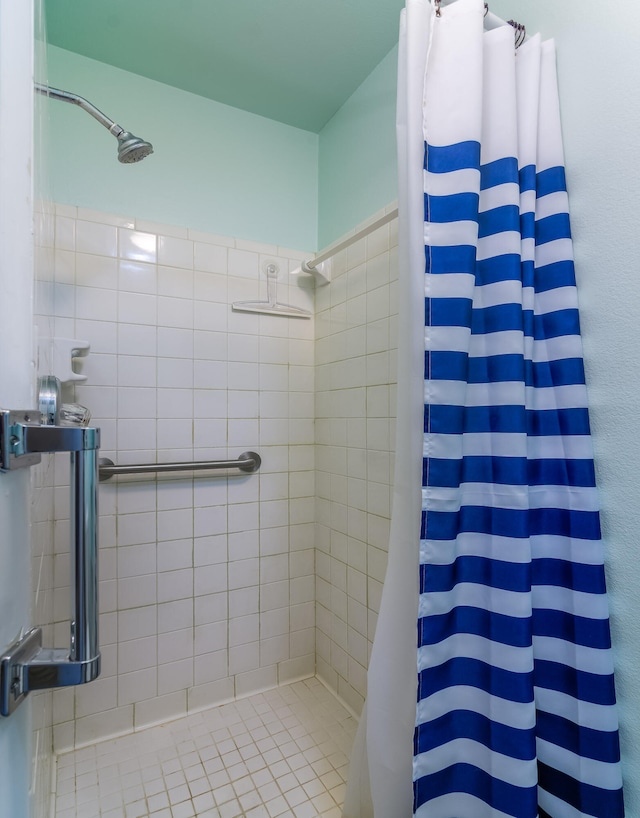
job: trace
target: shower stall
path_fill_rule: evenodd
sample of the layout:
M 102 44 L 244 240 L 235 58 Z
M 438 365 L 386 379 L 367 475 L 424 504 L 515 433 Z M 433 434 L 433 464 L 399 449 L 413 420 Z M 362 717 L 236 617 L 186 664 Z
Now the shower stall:
M 268 726 L 283 706 L 293 721 L 287 734 L 266 733 L 260 759 L 275 757 L 282 765 L 247 793 L 231 786 L 249 774 L 243 767 L 230 771 L 249 747 L 221 742 L 230 754 L 225 774 L 243 776 L 215 789 L 224 776 L 213 756 L 201 758 L 215 805 L 225 814 L 280 799 L 308 800 L 310 814 L 338 815 L 354 721 L 366 691 L 366 669 L 385 567 L 390 511 L 395 363 L 395 221 L 333 256 L 332 282 L 314 292 L 306 281 L 282 280 L 288 301 L 316 312 L 312 321 L 231 312 L 229 303 L 249 291 L 247 273 L 250 264 L 257 285 L 261 259 L 275 248 L 206 235 L 173 226 L 125 225 L 119 214 L 98 215 L 67 206 L 56 206 L 54 248 L 75 255 L 75 334 L 92 345 L 71 398 L 90 408 L 103 437 L 101 455 L 121 464 L 232 459 L 247 449 L 258 452 L 263 464 L 255 475 L 237 471 L 125 476 L 100 483 L 100 636 L 103 667 L 101 677 L 90 685 L 53 692 L 53 744 L 58 757 L 58 814 L 83 816 L 87 798 L 103 797 L 92 783 L 71 793 L 67 777 L 88 765 L 99 776 L 102 755 L 117 751 L 143 758 L 157 740 L 170 753 L 167 731 L 188 731 L 205 718 L 249 725 L 266 709 Z M 52 584 L 53 633 L 64 627 L 68 608 L 67 517 L 61 504 L 56 504 Z M 141 791 L 144 779 L 129 793 L 123 784 L 121 808 L 179 798 L 208 805 L 204 791 Z M 295 270 L 308 255 L 277 248 L 276 259 L 283 270 Z M 103 289 L 102 269 L 119 266 L 118 291 Z M 195 720 L 189 714 L 249 696 L 246 704 L 231 705 Z M 126 743 L 124 736 L 151 726 L 146 745 Z M 54 467 L 54 493 L 63 495 L 67 473 Z M 294 721 L 306 707 L 314 714 L 310 727 Z M 318 678 L 348 706 L 337 705 Z M 303 782 L 295 775 L 303 756 L 304 764 Z M 112 748 L 96 743 L 118 736 Z
M 343 796 L 349 750 L 366 690 L 366 673 L 386 563 L 393 464 L 396 312 L 396 238 L 394 205 L 372 216 L 365 236 L 331 252 L 331 281 L 317 288 L 307 266 L 313 252 L 203 230 L 201 226 L 131 218 L 125 196 L 120 211 L 57 202 L 38 181 L 35 202 L 35 342 L 25 336 L 25 380 L 22 398 L 2 395 L 2 406 L 36 408 L 35 375 L 59 377 L 62 401 L 89 409 L 92 427 L 100 429 L 100 458 L 111 460 L 99 485 L 99 606 L 100 676 L 88 684 L 30 693 L 14 714 L 0 722 L 0 741 L 18 729 L 32 733 L 31 749 L 24 740 L 21 775 L 12 773 L 10 814 L 27 816 L 27 791 L 33 816 L 157 815 L 258 814 L 337 816 Z M 33 605 L 3 641 L 8 645 L 32 625 L 42 628 L 44 645 L 66 644 L 73 598 L 68 454 L 45 454 L 31 476 L 31 517 Z M 151 146 L 117 126 L 83 97 L 51 86 L 72 84 L 42 76 L 36 87 L 36 170 L 51 161 L 43 155 L 53 109 L 69 143 L 78 136 L 78 157 L 88 144 L 76 112 L 49 100 L 72 102 L 87 111 L 116 136 L 130 163 L 151 153 Z M 232 311 L 232 303 L 275 299 L 274 278 L 288 315 Z M 166 472 L 167 464 L 220 463 L 224 470 Z M 140 167 L 147 174 L 161 158 L 162 135 L 144 127 L 157 153 Z M 5 474 L 2 486 L 21 477 L 26 499 L 27 475 Z M 159 464 L 158 473 L 122 473 L 144 466 Z M 114 165 L 114 175 L 140 172 Z M 20 762 L 15 743 L 9 770 Z M 140 184 L 117 176 L 124 188 Z M 32 252 L 26 230 L 23 253 Z M 21 321 L 32 321 L 25 303 Z

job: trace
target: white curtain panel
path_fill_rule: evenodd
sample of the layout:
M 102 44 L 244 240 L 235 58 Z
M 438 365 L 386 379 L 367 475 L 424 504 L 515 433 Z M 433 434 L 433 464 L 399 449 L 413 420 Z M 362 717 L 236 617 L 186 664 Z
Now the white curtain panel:
M 398 398 L 394 493 L 387 571 L 368 675 L 368 695 L 353 749 L 343 815 L 347 818 L 403 818 L 412 814 L 412 764 L 416 703 L 416 625 L 418 610 L 423 419 L 424 319 L 424 218 L 422 107 L 425 68 L 431 18 L 430 4 L 424 0 L 408 0 L 400 24 L 397 120 L 399 180 L 399 291 Z

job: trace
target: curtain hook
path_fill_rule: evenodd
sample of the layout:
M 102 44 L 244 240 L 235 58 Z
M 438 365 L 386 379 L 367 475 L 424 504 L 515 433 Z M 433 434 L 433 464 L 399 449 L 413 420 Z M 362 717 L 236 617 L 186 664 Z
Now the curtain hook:
M 519 23 L 513 20 L 509 20 L 508 23 L 510 25 L 514 28 L 515 32 L 515 46 L 517 50 L 524 42 L 526 38 L 526 29 L 525 25 Z
M 484 17 L 486 17 L 488 15 L 489 11 L 489 6 L 488 2 L 485 2 L 484 5 Z
M 441 10 L 440 5 L 441 7 L 441 0 L 435 0 L 435 9 L 436 9 L 435 13 L 436 17 L 441 17 Z

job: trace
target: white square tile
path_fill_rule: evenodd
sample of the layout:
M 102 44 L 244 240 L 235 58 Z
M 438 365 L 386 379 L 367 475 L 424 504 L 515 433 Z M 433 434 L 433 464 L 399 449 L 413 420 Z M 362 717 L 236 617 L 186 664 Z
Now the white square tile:
M 259 505 L 256 503 L 242 503 L 240 504 L 231 504 L 228 508 L 228 529 L 229 533 L 256 530 L 259 526 Z
M 257 613 L 259 609 L 259 590 L 258 586 L 253 586 L 229 591 L 228 600 L 228 609 L 230 618 L 240 617 L 250 614 Z
M 118 450 L 124 450 L 133 451 L 137 449 L 143 449 L 147 450 L 156 448 L 156 425 L 153 420 L 145 419 L 136 419 L 124 418 L 118 421 Z
M 194 432 L 193 441 L 195 447 L 201 449 L 217 449 L 225 447 L 227 443 L 227 421 L 220 419 L 207 419 L 195 418 L 193 425 Z
M 193 596 L 193 569 L 182 569 L 158 574 L 158 602 L 161 603 L 173 601 L 181 599 L 186 599 Z
M 192 240 L 177 238 L 170 236 L 158 235 L 158 262 L 163 265 L 187 269 L 193 269 L 193 244 Z
M 175 324 L 171 326 L 158 326 L 158 355 L 162 357 L 193 359 L 193 332 L 188 328 L 177 328 Z
M 193 536 L 193 512 L 191 508 L 186 508 L 163 511 L 159 511 L 157 515 L 158 531 L 158 540 L 178 540 Z
M 177 298 L 166 296 L 158 296 L 158 314 L 157 319 L 160 327 L 176 327 L 191 330 L 193 327 L 193 300 L 185 298 Z M 191 357 L 194 352 L 190 352 Z
M 133 672 L 120 672 L 118 678 L 118 702 L 119 706 L 128 705 L 137 702 L 146 700 L 156 695 L 157 689 L 157 672 L 154 660 L 154 666 Z
M 271 583 L 263 583 L 261 586 L 260 607 L 261 611 L 267 611 L 289 606 L 289 581 L 284 580 Z
M 241 673 L 256 669 L 260 666 L 260 654 L 258 641 L 229 648 L 229 674 Z
M 173 267 L 158 266 L 158 295 L 186 299 L 192 299 L 194 292 L 194 275 L 190 270 L 180 269 Z
M 212 682 L 224 679 L 228 676 L 228 651 L 225 649 L 209 653 L 199 654 L 195 657 L 194 664 L 194 676 L 196 685 L 203 685 Z M 218 792 L 214 790 L 214 795 Z
M 226 649 L 228 645 L 228 631 L 227 622 L 223 619 L 219 619 L 208 623 L 197 625 L 194 632 L 194 648 L 196 656 L 203 654 L 208 654 Z
M 111 256 L 115 257 L 117 254 L 117 228 L 114 226 L 86 221 L 78 220 L 76 223 L 76 249 L 78 252 L 89 253 L 96 255 Z
M 157 545 L 157 567 L 159 572 L 178 570 L 191 567 L 193 558 L 193 545 L 191 539 L 183 539 L 181 540 L 175 540 L 159 541 Z M 162 525 L 160 522 L 160 527 L 162 531 Z
M 201 566 L 195 571 L 194 580 L 194 592 L 196 597 L 219 593 L 227 590 L 227 573 L 225 564 L 213 564 L 215 565 Z
M 257 419 L 259 415 L 259 396 L 257 391 L 245 391 L 228 391 L 228 416 L 236 419 L 243 418 L 253 418 Z
M 228 280 L 226 275 L 214 275 L 209 273 L 199 272 L 195 272 L 194 277 L 194 296 L 196 300 L 200 300 L 224 304 L 228 307 Z
M 75 280 L 77 285 L 107 289 L 118 289 L 118 267 L 116 258 L 80 253 L 75 253 Z
M 197 508 L 194 511 L 194 536 L 198 537 L 225 534 L 227 530 L 227 511 L 225 506 L 212 506 Z
M 193 659 L 188 659 L 159 665 L 158 670 L 158 695 L 162 696 L 180 691 L 185 691 L 194 684 L 194 680 Z M 186 695 L 185 697 L 185 708 L 186 706 Z
M 194 605 L 192 599 L 186 598 L 185 599 L 158 604 L 158 634 L 192 627 L 194 622 L 194 615 L 193 611 Z
M 156 365 L 156 357 L 135 355 L 120 355 L 118 359 L 118 385 L 122 387 L 155 387 L 157 378 Z M 136 410 L 130 405 L 128 409 L 120 417 L 132 416 L 128 413 Z M 123 409 L 127 404 L 127 398 L 119 396 L 119 404 L 122 403 Z M 155 412 L 149 414 L 145 412 L 146 417 L 153 419 Z M 128 394 L 134 396 L 135 392 Z M 137 396 L 142 398 L 142 393 Z M 142 417 L 139 413 L 136 417 Z M 148 391 L 147 395 L 152 394 Z
M 201 537 L 194 538 L 193 547 L 193 552 L 194 566 L 199 567 L 223 563 L 226 563 L 228 558 L 227 543 L 227 537 L 223 534 Z
M 191 389 L 193 385 L 193 363 L 187 360 L 174 358 L 159 358 L 157 362 L 158 376 L 158 386 L 167 389 Z
M 163 664 L 186 659 L 193 656 L 194 647 L 193 638 L 193 629 L 186 629 L 184 630 L 178 630 L 158 636 L 158 663 Z
M 117 324 L 117 334 L 118 352 L 123 355 L 155 356 L 157 351 L 156 330 L 155 326 L 149 326 L 134 324 L 127 324 L 121 322 Z
M 259 536 L 260 532 L 257 530 L 236 532 L 228 534 L 228 543 L 229 561 L 249 559 L 259 556 Z
M 193 323 L 194 329 L 201 330 L 207 330 L 225 331 L 227 327 L 228 309 L 227 305 L 203 301 L 195 301 Z
M 118 320 L 125 323 L 136 324 L 146 324 L 155 325 L 157 318 L 157 299 L 155 295 L 146 294 L 134 292 L 123 292 L 121 291 L 118 296 Z
M 230 449 L 238 449 L 241 451 L 258 448 L 259 443 L 259 421 L 254 419 L 229 419 L 227 426 L 227 442 Z M 265 468 L 264 459 L 261 468 Z
M 227 247 L 195 241 L 194 246 L 194 265 L 195 269 L 213 273 L 226 274 L 227 270 Z
M 156 262 L 157 254 L 157 243 L 155 234 L 123 228 L 118 228 L 119 248 L 119 256 L 126 259 L 154 263 Z
M 258 559 L 249 559 L 247 560 L 239 560 L 234 562 L 230 562 L 228 566 L 229 589 L 234 590 L 258 585 L 260 577 L 260 568 Z
M 144 637 L 150 637 L 156 635 L 157 619 L 157 613 L 156 606 L 147 606 L 141 608 L 119 611 L 117 615 L 118 627 L 118 638 L 122 641 L 128 641 Z
M 211 332 L 200 330 L 194 331 L 194 352 L 195 358 L 202 360 L 223 361 L 227 361 L 227 337 L 226 333 L 218 332 Z
M 194 393 L 194 417 L 199 418 L 227 418 L 227 392 L 223 389 L 197 389 Z
M 234 618 L 229 621 L 229 645 L 231 647 L 257 641 L 259 637 L 259 626 L 260 620 L 257 614 L 250 615 Z
M 245 250 L 229 249 L 228 254 L 228 271 L 230 276 L 236 276 L 248 278 L 257 278 L 259 274 L 259 254 Z
M 194 385 L 196 389 L 202 389 L 223 390 L 227 388 L 227 365 L 226 361 L 194 360 Z
M 225 634 L 227 630 L 228 601 L 226 592 L 220 592 L 196 597 L 195 602 L 191 604 L 195 611 L 195 626 L 208 625 L 214 622 L 222 622 Z
M 128 388 L 124 387 L 119 389 L 117 395 L 117 407 L 118 417 L 123 418 L 151 418 L 155 415 L 156 397 L 155 389 L 145 388 Z M 133 373 L 129 371 L 129 379 Z M 124 375 L 121 369 L 120 376 Z
M 120 643 L 118 646 L 118 667 L 119 675 L 146 668 L 155 668 L 157 661 L 157 636 L 153 636 L 140 638 Z
M 117 317 L 117 295 L 115 291 L 91 287 L 87 287 L 82 286 L 76 288 L 76 303 L 75 307 L 77 315 L 85 320 L 100 321 L 115 321 Z
M 156 514 L 146 512 L 120 515 L 118 527 L 118 547 L 146 544 L 155 544 L 156 536 Z M 139 573 L 149 573 L 155 570 L 155 553 L 149 548 L 135 557 L 135 564 L 144 569 L 146 564 L 153 565 L 148 571 L 139 571 Z M 118 564 L 128 553 L 122 549 L 118 554 Z M 128 560 L 134 558 L 127 555 Z M 127 576 L 133 575 L 127 572 Z

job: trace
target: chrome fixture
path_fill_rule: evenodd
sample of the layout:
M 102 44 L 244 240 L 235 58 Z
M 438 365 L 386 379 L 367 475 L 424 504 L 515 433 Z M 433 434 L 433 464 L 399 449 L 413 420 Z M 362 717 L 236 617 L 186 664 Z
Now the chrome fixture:
M 106 481 L 117 475 L 136 474 L 165 473 L 172 472 L 214 470 L 236 468 L 246 473 L 255 473 L 261 466 L 261 457 L 255 452 L 248 451 L 243 453 L 235 460 L 200 461 L 186 462 L 173 462 L 161 464 L 116 465 L 108 458 L 100 458 L 99 463 L 99 476 L 100 482 Z
M 140 161 L 153 152 L 153 147 L 150 143 L 135 136 L 110 119 L 86 99 L 78 95 L 45 85 L 36 83 L 34 87 L 36 92 L 54 99 L 67 102 L 78 106 L 90 114 L 118 139 L 118 160 L 122 163 L 132 163 Z
M 91 418 L 91 413 L 89 409 L 79 404 L 61 404 L 61 382 L 57 377 L 50 375 L 41 377 L 38 381 L 39 411 L 42 417 L 42 424 L 49 426 L 88 426 Z
M 317 275 L 316 284 L 327 284 L 331 281 L 330 270 L 324 271 L 320 270 L 321 265 L 331 260 L 335 255 L 393 221 L 398 217 L 398 208 L 396 207 L 386 214 L 360 230 L 350 235 L 342 241 L 317 254 L 314 258 L 301 262 L 300 268 L 294 271 L 294 274 L 299 272 Z
M 72 603 L 70 630 L 70 645 L 68 649 L 42 648 L 42 628 L 32 628 L 0 655 L 0 715 L 9 716 L 32 690 L 82 684 L 92 681 L 99 676 L 101 660 L 98 641 L 98 516 L 97 505 L 99 429 L 57 425 L 58 412 L 59 384 L 49 377 L 40 380 L 40 411 L 22 410 L 0 410 L 0 472 L 31 466 L 40 461 L 42 452 L 70 452 L 71 470 L 71 581 Z
M 39 378 L 38 385 L 39 410 L 41 414 L 41 421 L 44 425 L 51 426 L 56 426 L 60 425 L 60 415 L 61 387 L 60 380 L 53 376 L 50 375 Z

